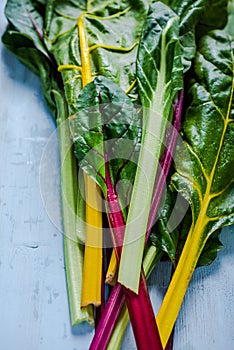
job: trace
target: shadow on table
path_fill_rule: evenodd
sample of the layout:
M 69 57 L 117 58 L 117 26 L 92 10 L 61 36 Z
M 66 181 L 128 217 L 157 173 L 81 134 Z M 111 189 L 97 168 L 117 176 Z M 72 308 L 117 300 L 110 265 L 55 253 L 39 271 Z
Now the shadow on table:
M 95 329 L 86 322 L 81 325 L 79 325 L 71 327 L 71 331 L 73 335 L 78 336 L 93 332 L 94 330 Z

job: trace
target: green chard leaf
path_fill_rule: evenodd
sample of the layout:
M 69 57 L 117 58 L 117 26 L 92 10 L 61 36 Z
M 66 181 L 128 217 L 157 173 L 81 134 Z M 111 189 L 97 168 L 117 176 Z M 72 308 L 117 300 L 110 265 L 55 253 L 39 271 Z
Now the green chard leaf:
M 223 248 L 223 245 L 219 239 L 219 235 L 221 234 L 221 229 L 218 229 L 208 238 L 202 251 L 197 263 L 196 267 L 207 266 L 209 265 L 215 260 L 220 249 Z
M 202 21 L 204 26 L 209 17 L 204 14 L 209 13 L 214 20 L 207 23 L 206 28 L 211 28 L 212 25 L 220 29 L 225 24 L 227 15 L 226 7 L 228 1 L 224 0 L 211 1 L 203 0 L 191 1 L 171 0 L 173 1 L 162 1 L 170 6 L 180 18 L 180 40 L 182 52 L 182 59 L 185 71 L 189 69 L 196 52 L 196 34 L 200 35 L 201 27 L 198 23 Z M 168 188 L 166 194 L 166 198 L 158 212 L 158 219 L 157 223 L 153 229 L 150 237 L 151 243 L 162 249 L 168 256 L 175 267 L 177 263 L 186 239 L 191 223 L 191 216 L 188 212 L 181 224 L 177 228 L 177 224 L 172 222 L 174 216 L 176 221 L 185 213 L 184 209 L 180 209 L 184 207 L 183 203 L 176 204 L 177 195 Z M 196 266 L 200 266 L 209 264 L 214 260 L 222 246 L 217 235 L 210 236 Z M 216 10 L 219 6 L 219 11 Z
M 230 37 L 226 36 L 224 32 L 215 31 L 201 40 L 195 60 L 195 79 L 190 88 L 189 94 L 190 104 L 187 110 L 185 120 L 183 124 L 183 137 L 185 141 L 185 151 L 178 149 L 176 153 L 177 172 L 172 178 L 172 183 L 175 188 L 180 191 L 185 198 L 189 200 L 193 211 L 193 221 L 196 222 L 204 205 L 206 210 L 202 213 L 207 215 L 206 235 L 210 235 L 215 230 L 224 225 L 232 223 L 234 212 L 234 204 L 231 195 L 233 191 L 234 142 L 233 141 L 234 134 L 233 121 L 233 86 L 234 82 L 233 73 L 233 44 Z
M 204 248 L 217 251 L 218 242 L 216 237 L 215 247 L 209 237 L 226 225 L 234 224 L 234 178 L 233 174 L 234 162 L 234 105 L 233 101 L 234 83 L 234 47 L 232 38 L 223 31 L 213 31 L 201 39 L 195 59 L 194 66 L 194 74 L 188 94 L 188 105 L 182 131 L 182 136 L 184 140 L 184 147 L 178 146 L 175 156 L 176 173 L 172 177 L 171 184 L 190 204 L 192 212 L 192 223 L 180 259 L 157 317 L 159 325 L 163 322 L 166 326 L 159 330 L 163 345 L 166 344 L 176 319 L 184 296 L 190 280 Z M 208 260 L 214 259 L 208 256 Z
M 188 207 L 187 203 L 179 193 L 179 195 L 174 191 L 172 191 L 167 187 L 165 196 L 161 200 L 161 204 L 157 213 L 158 217 L 156 222 L 151 232 L 150 236 L 150 240 L 153 245 L 165 252 L 175 267 L 176 265 L 177 259 L 179 252 L 183 246 L 188 231 L 187 229 L 191 220 L 189 219 L 189 223 L 182 221 L 183 217 L 188 218 L 188 213 L 185 217 L 185 213 L 187 212 Z
M 163 147 L 163 140 L 167 124 L 171 117 L 172 111 L 172 103 L 177 93 L 183 87 L 182 78 L 183 67 L 181 62 L 179 36 L 179 28 L 178 17 L 172 10 L 162 3 L 158 2 L 150 8 L 143 30 L 138 52 L 137 63 L 137 77 L 139 93 L 143 107 L 142 138 L 138 164 L 126 226 L 124 241 L 120 263 L 118 281 L 130 289 L 137 293 L 138 291 L 138 284 L 144 247 L 145 236 L 153 192 L 155 179 L 158 167 L 160 157 Z M 131 255 L 131 266 L 128 262 Z
M 196 30 L 196 26 L 199 20 L 201 15 L 204 11 L 205 4 L 208 0 L 195 0 L 197 1 L 189 0 L 182 1 L 178 0 L 173 0 L 171 6 L 171 7 L 175 13 L 179 16 L 180 20 L 180 39 L 182 55 L 182 60 L 184 67 L 185 72 L 190 68 L 192 59 L 194 58 L 196 51 L 196 36 L 195 34 Z
M 9 25 L 7 31 L 3 34 L 2 40 L 4 44 L 19 60 L 22 63 L 34 73 L 40 76 L 43 94 L 46 102 L 53 115 L 56 117 L 57 115 L 57 108 L 55 103 L 53 90 L 57 91 L 61 90 L 61 86 L 60 81 L 56 68 L 54 68 L 50 61 L 34 46 L 32 42 L 27 36 L 11 29 Z
M 205 9 L 203 13 L 202 13 L 198 23 L 197 34 L 198 38 L 200 38 L 206 34 L 210 31 L 216 29 L 223 29 L 227 22 L 228 18 L 227 8 L 229 1 L 227 0 L 209 0 L 205 2 Z
M 190 228 L 192 223 L 192 216 L 191 211 L 188 207 L 187 201 L 179 194 L 167 187 L 165 198 L 158 211 L 158 218 L 156 223 L 151 232 L 150 239 L 151 244 L 167 254 L 166 255 L 171 261 L 175 270 L 182 251 Z M 196 267 L 205 266 L 211 264 L 217 256 L 218 252 L 223 246 L 219 239 L 221 228 L 209 237 L 199 259 Z
M 216 29 L 223 28 L 226 23 L 227 19 L 227 6 L 228 0 L 187 0 L 183 1 L 179 0 L 173 0 L 170 5 L 173 10 L 180 18 L 180 39 L 182 51 L 182 58 L 185 71 L 189 69 L 196 52 L 196 48 L 197 36 L 199 38 L 210 30 L 215 28 Z
M 226 33 L 227 33 L 233 37 L 234 37 L 234 25 L 233 27 L 234 19 L 234 2 L 233 0 L 229 0 L 228 5 L 228 22 L 225 28 Z
M 136 108 L 126 94 L 112 81 L 104 77 L 98 76 L 90 83 L 85 86 L 80 93 L 76 103 L 76 113 L 75 118 L 70 119 L 70 128 L 74 146 L 75 154 L 79 163 L 79 167 L 91 177 L 101 188 L 105 197 L 107 193 L 105 166 L 108 165 L 113 184 L 123 205 L 128 203 L 129 193 L 134 177 L 138 154 L 139 145 L 140 123 L 140 119 Z
M 58 75 L 57 68 L 50 53 L 46 48 L 43 35 L 43 18 L 45 11 L 45 4 L 41 1 L 24 1 L 20 2 L 16 0 L 8 0 L 5 11 L 9 24 L 2 38 L 4 45 L 27 67 L 41 78 L 43 93 L 47 104 L 55 117 L 57 114 L 57 110 L 53 92 L 53 90 L 62 90 L 61 85 L 61 80 Z
M 136 1 L 129 0 L 118 2 L 113 0 L 106 3 L 102 1 L 88 2 L 90 1 L 83 1 L 79 3 L 72 1 L 61 2 L 50 0 L 47 5 L 45 34 L 47 46 L 54 56 L 57 63 L 60 67 L 65 88 L 66 98 L 69 105 L 69 113 L 74 115 L 76 108 L 76 99 L 82 88 L 82 74 L 86 72 L 81 72 L 81 50 L 79 38 L 78 18 L 82 19 L 89 49 L 89 55 L 91 66 L 92 79 L 97 75 L 102 75 L 112 80 L 124 90 L 128 90 L 133 99 L 137 99 L 136 87 L 134 87 L 135 75 L 135 65 L 138 43 L 142 27 L 148 8 L 147 1 L 138 0 Z
M 191 66 L 192 61 L 196 53 L 197 37 L 199 38 L 210 30 L 215 29 L 223 28 L 226 23 L 227 17 L 227 6 L 228 0 L 163 0 L 162 2 L 169 6 L 180 18 L 180 39 L 182 55 L 182 61 L 184 66 L 184 70 L 187 71 Z
M 222 28 L 226 24 L 227 18 L 227 13 L 226 8 L 229 0 L 181 0 L 173 0 L 170 6 L 173 10 L 180 18 L 180 25 L 182 33 L 184 33 L 192 28 L 193 29 L 199 23 L 200 26 L 204 26 L 207 28 L 205 32 L 209 31 L 215 28 Z
M 44 57 L 35 47 L 31 39 L 27 36 L 17 31 L 10 25 L 8 25 L 7 29 L 3 35 L 2 40 L 5 46 L 9 50 L 26 66 L 35 74 L 39 75 L 38 60 L 43 61 Z
M 8 20 L 12 27 L 17 31 L 21 33 L 26 36 L 33 41 L 35 47 L 47 57 L 49 58 L 47 49 L 44 42 L 43 25 L 43 16 L 44 8 L 43 3 L 34 0 L 23 0 L 19 1 L 13 0 L 8 0 L 5 9 L 5 13 Z

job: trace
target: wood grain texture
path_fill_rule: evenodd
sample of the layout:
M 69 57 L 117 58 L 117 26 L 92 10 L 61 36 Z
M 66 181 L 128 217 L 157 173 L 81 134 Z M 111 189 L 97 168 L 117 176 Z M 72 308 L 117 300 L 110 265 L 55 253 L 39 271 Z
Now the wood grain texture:
M 25 68 L 8 52 L 1 46 L 0 87 L 1 95 L 0 118 L 0 267 L 0 349 L 11 350 L 15 348 L 27 350 L 87 350 L 94 330 L 87 325 L 71 328 L 68 307 L 64 268 L 59 197 L 59 170 L 58 147 L 53 120 L 43 101 L 39 79 Z M 219 254 L 217 259 L 210 267 L 200 268 L 196 271 L 191 283 L 176 325 L 174 350 L 217 350 L 234 349 L 234 226 L 223 230 L 221 239 L 225 247 Z M 170 264 L 161 262 L 157 267 L 149 281 L 150 292 L 156 313 L 166 289 L 170 273 Z M 121 349 L 125 350 L 136 349 L 130 326 Z M 2 35 L 6 23 L 3 16 L 4 1 L 0 2 L 0 30 Z M 50 147 L 45 147 L 53 134 Z M 42 189 L 46 203 L 46 208 L 41 195 Z M 46 148 L 46 157 L 41 160 Z

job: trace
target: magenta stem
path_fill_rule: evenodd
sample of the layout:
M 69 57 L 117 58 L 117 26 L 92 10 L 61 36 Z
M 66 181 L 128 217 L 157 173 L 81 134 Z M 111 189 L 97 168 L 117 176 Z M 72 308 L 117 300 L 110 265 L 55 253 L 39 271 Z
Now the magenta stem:
M 167 135 L 167 140 L 165 140 L 166 147 L 160 161 L 161 169 L 160 166 L 156 176 L 154 193 L 153 194 L 151 208 L 147 228 L 146 234 L 145 243 L 147 242 L 150 234 L 151 229 L 154 223 L 157 212 L 164 188 L 171 164 L 173 157 L 177 140 L 178 134 L 180 127 L 184 95 L 184 90 L 181 90 L 177 101 L 174 110 L 174 114 L 173 123 L 170 129 L 169 135 Z
M 89 350 L 105 350 L 107 347 L 112 333 L 122 308 L 125 300 L 121 285 L 117 283 L 113 289 L 102 315 L 102 316 L 95 331 L 95 334 L 90 345 Z
M 139 293 L 137 294 L 118 284 L 114 288 L 115 292 L 114 297 L 114 302 L 112 297 L 113 291 L 105 309 L 103 315 L 103 319 L 105 315 L 109 319 L 102 321 L 101 319 L 97 328 L 96 333 L 100 331 L 96 339 L 94 335 L 94 338 L 89 349 L 102 350 L 106 349 L 108 341 L 104 345 L 103 343 L 104 339 L 99 339 L 105 330 L 104 328 L 108 328 L 107 333 L 110 336 L 125 299 L 128 310 L 136 343 L 138 349 L 147 350 L 150 348 L 153 350 L 162 350 L 161 342 L 155 319 L 154 313 L 148 291 L 143 269 L 141 272 L 139 286 Z M 115 250 L 118 263 L 121 255 L 122 248 L 125 225 L 125 223 L 117 195 L 114 190 L 111 180 L 108 163 L 106 161 L 106 177 L 107 193 L 108 215 L 111 229 L 113 233 L 115 242 Z M 113 301 L 116 305 L 117 309 L 113 309 Z M 109 326 L 112 325 L 111 331 Z M 107 336 L 105 333 L 105 340 Z
M 139 284 L 139 293 L 137 294 L 122 286 L 122 291 L 124 295 L 136 343 L 138 349 L 147 350 L 150 348 L 153 350 L 161 350 L 162 348 L 161 342 L 155 319 L 154 313 L 148 291 L 145 277 L 142 269 Z M 110 218 L 110 226 L 113 232 L 117 246 L 114 247 L 116 253 L 117 261 L 119 262 L 121 254 L 125 227 L 125 223 L 117 195 L 112 185 L 108 164 L 106 161 L 106 183 L 107 187 L 108 215 Z

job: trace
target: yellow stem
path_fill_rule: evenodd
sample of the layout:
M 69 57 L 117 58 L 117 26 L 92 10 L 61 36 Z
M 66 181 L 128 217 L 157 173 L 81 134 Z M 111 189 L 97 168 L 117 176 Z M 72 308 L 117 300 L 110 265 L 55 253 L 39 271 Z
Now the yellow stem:
M 116 255 L 114 249 L 113 249 L 111 257 L 108 268 L 106 275 L 106 281 L 104 281 L 110 285 L 114 286 L 116 282 L 117 276 L 117 269 L 118 263 L 117 265 Z
M 100 192 L 95 183 L 89 176 L 85 174 L 86 202 L 86 243 L 84 255 L 83 276 L 82 292 L 81 301 L 81 305 L 85 306 L 92 303 L 96 306 L 101 305 L 101 294 L 102 272 L 102 223 L 101 200 Z M 80 44 L 81 63 L 82 83 L 83 88 L 87 84 L 92 81 L 92 76 L 89 51 L 85 30 L 83 17 L 85 16 L 83 12 L 78 19 L 78 32 Z
M 207 217 L 207 211 L 211 199 L 215 196 L 212 193 L 212 186 L 218 161 L 223 144 L 228 124 L 230 122 L 229 118 L 231 107 L 231 102 L 230 102 L 226 118 L 224 121 L 224 125 L 217 154 L 211 171 L 209 176 L 206 177 L 207 184 L 205 193 L 203 199 L 200 198 L 200 212 L 194 225 L 192 225 L 187 239 L 177 266 L 168 289 L 158 313 L 156 320 L 158 327 L 163 347 L 165 347 L 169 338 L 183 301 L 184 297 L 198 260 L 208 238 L 208 235 L 204 235 L 205 230 L 207 225 L 212 218 Z M 233 84 L 230 101 L 232 100 L 234 88 L 234 84 Z
M 89 52 L 90 52 L 98 48 L 102 48 L 113 51 L 130 52 L 137 44 L 138 42 L 136 41 L 131 47 L 127 47 L 115 46 L 104 44 L 96 44 L 90 47 L 89 48 Z
M 133 89 L 136 84 L 136 82 L 138 81 L 134 80 L 125 92 L 127 94 L 129 94 L 132 89 Z
M 87 17 L 89 18 L 93 18 L 101 20 L 107 20 L 115 18 L 120 17 L 120 16 L 125 14 L 131 10 L 131 7 L 129 7 L 124 10 L 109 16 L 105 16 L 105 17 L 95 15 L 87 13 Z M 88 8 L 87 10 L 89 11 Z
M 198 260 L 206 241 L 203 237 L 204 228 L 208 222 L 208 218 L 200 215 L 194 228 L 195 230 L 191 229 L 182 252 L 180 259 L 169 286 L 156 318 L 156 322 L 158 326 L 160 336 L 162 343 L 163 348 L 165 348 L 180 310 L 185 294 L 196 266 Z
M 80 71 L 82 71 L 82 68 L 80 66 L 69 64 L 65 64 L 63 65 L 59 65 L 58 67 L 58 71 L 60 72 L 64 70 L 68 70 L 73 69 Z
M 78 31 L 80 43 L 80 48 L 82 67 L 82 83 L 83 87 L 92 81 L 92 77 L 90 59 L 88 43 L 87 42 L 85 30 L 83 16 L 84 18 L 85 13 L 81 13 L 81 14 L 78 19 Z
M 218 157 L 217 155 L 214 165 L 209 177 L 207 177 L 207 184 L 206 191 L 203 198 L 200 201 L 200 211 L 195 223 L 191 227 L 177 266 L 167 291 L 156 318 L 157 323 L 163 347 L 165 348 L 180 310 L 184 297 L 200 256 L 208 237 L 203 234 L 210 219 L 207 215 L 207 210 L 212 197 L 210 193 Z M 223 139 L 226 128 L 226 124 L 221 138 L 221 144 Z M 219 147 L 218 155 L 221 148 Z

